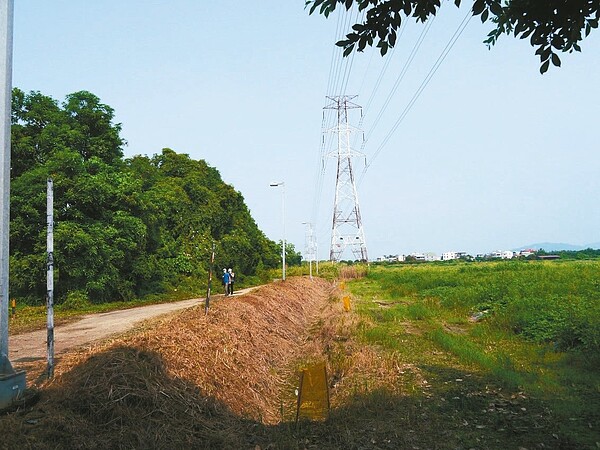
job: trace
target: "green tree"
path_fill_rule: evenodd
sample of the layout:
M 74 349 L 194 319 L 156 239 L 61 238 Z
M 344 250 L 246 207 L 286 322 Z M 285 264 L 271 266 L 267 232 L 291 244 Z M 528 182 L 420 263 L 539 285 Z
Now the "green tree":
M 216 246 L 219 266 L 234 267 L 238 275 L 253 275 L 257 267 L 270 268 L 277 265 L 277 246 L 261 232 L 252 218 L 241 194 L 223 182 L 217 169 L 166 148 L 154 157 L 137 156 L 123 161 L 119 124 L 113 124 L 113 110 L 87 91 L 70 94 L 62 105 L 52 99 L 37 92 L 26 94 L 15 88 L 13 98 L 12 131 L 13 167 L 11 178 L 11 295 L 34 302 L 44 301 L 45 293 L 46 207 L 46 179 L 51 176 L 54 181 L 56 298 L 59 302 L 71 292 L 77 292 L 95 302 L 122 300 L 170 291 L 180 287 L 189 292 L 197 292 L 206 279 L 206 272 L 213 242 Z
M 296 251 L 294 244 L 290 243 L 291 242 L 286 242 L 286 254 L 285 252 L 286 260 L 286 266 L 300 266 L 302 262 L 302 256 L 301 252 Z M 279 257 L 279 262 L 281 262 L 282 246 L 282 241 L 280 240 L 277 244 L 277 250 Z
M 501 34 L 513 35 L 522 39 L 528 38 L 540 59 L 540 73 L 547 72 L 551 61 L 556 67 L 561 64 L 558 52 L 582 51 L 579 44 L 594 29 L 598 27 L 600 3 L 596 0 L 473 0 L 471 8 L 473 15 L 481 17 L 482 22 L 492 21 L 495 28 L 491 30 L 484 42 L 490 46 L 496 43 Z M 360 52 L 367 46 L 377 45 L 382 55 L 395 45 L 398 31 L 403 19 L 411 17 L 423 23 L 437 13 L 441 5 L 441 0 L 307 0 L 306 4 L 311 14 L 316 10 L 327 17 L 340 4 L 348 10 L 356 3 L 359 10 L 366 12 L 364 22 L 352 25 L 352 31 L 336 45 L 343 47 L 345 56 L 349 55 L 355 48 Z M 454 0 L 455 6 L 460 6 L 462 0 Z

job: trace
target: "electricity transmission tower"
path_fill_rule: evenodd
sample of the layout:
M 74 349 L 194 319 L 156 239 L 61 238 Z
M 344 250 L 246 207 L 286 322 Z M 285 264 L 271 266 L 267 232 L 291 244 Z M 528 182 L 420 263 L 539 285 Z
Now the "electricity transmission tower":
M 356 260 L 367 261 L 367 250 L 358 199 L 351 158 L 365 155 L 351 148 L 350 139 L 353 132 L 361 131 L 350 126 L 348 120 L 348 110 L 362 108 L 358 105 L 351 102 L 356 96 L 343 96 L 326 97 L 333 102 L 323 109 L 337 110 L 337 124 L 327 131 L 337 134 L 337 149 L 330 152 L 329 155 L 337 158 L 337 171 L 330 254 L 330 261 L 339 261 L 345 249 L 350 247 Z

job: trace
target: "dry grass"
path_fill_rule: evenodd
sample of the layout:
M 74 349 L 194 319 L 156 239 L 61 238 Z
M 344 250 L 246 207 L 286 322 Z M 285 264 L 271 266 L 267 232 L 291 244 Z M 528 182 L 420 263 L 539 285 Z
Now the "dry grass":
M 64 356 L 56 368 L 55 378 L 41 385 L 42 400 L 34 407 L 0 418 L 0 433 L 8 438 L 1 441 L 0 448 L 46 448 L 50 441 L 60 448 L 178 448 L 182 446 L 217 448 L 246 446 L 259 425 L 278 423 L 281 419 L 282 392 L 289 384 L 295 365 L 311 346 L 317 353 L 321 347 L 308 338 L 312 326 L 325 311 L 340 307 L 330 302 L 331 290 L 327 281 L 297 278 L 265 287 L 250 294 L 216 302 L 206 316 L 202 307 L 190 309 L 144 327 L 142 331 Z
M 354 279 L 363 278 L 367 273 L 367 265 L 353 265 L 351 266 L 340 266 L 339 271 L 339 279 L 344 280 L 350 280 Z

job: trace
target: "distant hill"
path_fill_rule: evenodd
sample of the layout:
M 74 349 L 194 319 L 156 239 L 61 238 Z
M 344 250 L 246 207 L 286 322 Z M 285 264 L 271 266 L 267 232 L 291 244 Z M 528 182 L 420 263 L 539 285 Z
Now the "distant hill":
M 596 249 L 600 249 L 600 242 L 592 243 L 585 245 L 576 245 L 564 243 L 558 243 L 544 242 L 542 243 L 537 243 L 531 244 L 517 248 L 515 251 L 519 251 L 528 249 L 532 249 L 537 250 L 542 249 L 548 252 L 561 251 L 575 251 L 584 250 L 588 248 Z

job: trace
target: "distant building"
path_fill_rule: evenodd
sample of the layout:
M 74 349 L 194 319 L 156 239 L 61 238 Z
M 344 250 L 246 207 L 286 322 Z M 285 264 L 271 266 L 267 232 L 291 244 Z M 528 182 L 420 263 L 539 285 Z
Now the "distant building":
M 410 253 L 412 254 L 408 255 L 415 259 L 413 260 L 420 261 L 426 261 L 425 254 L 423 253 Z
M 490 253 L 482 255 L 481 254 L 477 255 L 478 258 L 487 259 L 511 259 L 515 257 L 520 255 L 520 253 L 514 252 L 510 250 L 507 250 L 503 251 L 494 251 Z
M 539 255 L 538 258 L 542 260 L 555 260 L 560 258 L 560 255 L 556 255 L 555 254 L 551 255 Z
M 375 260 L 378 262 L 402 262 L 406 259 L 404 255 L 384 255 L 383 257 L 379 257 Z
M 441 260 L 445 261 L 454 260 L 467 257 L 467 253 L 465 252 L 446 252 L 442 254 Z
M 424 252 L 425 260 L 426 261 L 431 262 L 435 261 L 439 261 L 442 259 L 434 253 L 430 252 L 426 252 L 425 254 Z

